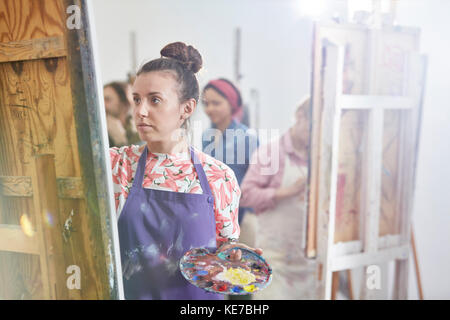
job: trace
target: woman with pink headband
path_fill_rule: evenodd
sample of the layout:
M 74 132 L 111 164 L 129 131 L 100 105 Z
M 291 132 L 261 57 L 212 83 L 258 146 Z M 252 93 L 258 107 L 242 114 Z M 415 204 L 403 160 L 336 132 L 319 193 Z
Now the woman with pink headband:
M 239 90 L 229 80 L 221 78 L 221 79 L 212 80 L 204 87 L 203 93 L 208 95 L 210 91 L 207 92 L 208 89 L 212 89 L 218 94 L 222 96 L 229 103 L 230 110 L 224 110 L 226 109 L 220 110 L 224 112 L 224 114 L 229 112 L 226 111 L 231 111 L 231 116 L 236 122 L 241 122 L 243 115 L 242 99 Z M 218 114 L 216 112 L 208 112 L 207 104 L 204 109 L 210 118 Z M 222 120 L 229 122 L 228 117 L 223 117 Z M 211 119 L 213 123 L 215 122 Z
M 202 138 L 203 152 L 223 162 L 232 169 L 240 185 L 248 169 L 253 151 L 257 149 L 259 143 L 256 134 L 251 133 L 248 127 L 241 123 L 243 115 L 243 107 L 241 95 L 238 89 L 229 81 L 225 79 L 217 79 L 209 82 L 202 91 L 202 100 L 205 112 L 211 120 L 211 127 L 204 132 Z M 239 207 L 238 218 L 241 230 L 240 241 L 244 241 L 250 245 L 254 242 L 256 217 L 252 214 L 245 213 L 253 213 L 253 209 L 248 207 Z
M 211 120 L 211 127 L 204 132 L 202 137 L 203 151 L 228 165 L 234 172 L 240 185 L 247 171 L 252 153 L 257 148 L 259 144 L 257 136 L 249 130 L 249 128 L 240 122 L 243 116 L 243 105 L 240 92 L 233 83 L 226 79 L 220 78 L 209 82 L 204 88 L 202 94 L 202 101 L 205 112 Z M 253 210 L 250 208 L 240 208 L 239 213 L 239 222 L 241 222 L 244 216 L 245 210 Z

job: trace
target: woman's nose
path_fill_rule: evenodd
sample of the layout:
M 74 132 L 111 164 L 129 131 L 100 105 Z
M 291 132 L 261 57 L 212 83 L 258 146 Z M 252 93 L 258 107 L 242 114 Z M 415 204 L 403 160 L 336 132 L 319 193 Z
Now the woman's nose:
M 204 109 L 205 113 L 209 114 L 211 111 L 211 105 L 207 104 L 204 104 Z
M 143 117 L 147 117 L 149 112 L 148 110 L 148 106 L 147 106 L 146 102 L 143 101 L 141 104 L 135 107 L 136 108 L 135 111 L 136 111 L 138 116 Z

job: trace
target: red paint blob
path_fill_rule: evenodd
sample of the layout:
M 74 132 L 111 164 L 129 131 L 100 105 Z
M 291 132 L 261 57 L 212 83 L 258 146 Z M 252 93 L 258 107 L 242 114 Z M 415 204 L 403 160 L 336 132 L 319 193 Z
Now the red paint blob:
M 226 291 L 228 287 L 226 286 L 228 285 L 221 285 L 218 287 L 218 291 Z

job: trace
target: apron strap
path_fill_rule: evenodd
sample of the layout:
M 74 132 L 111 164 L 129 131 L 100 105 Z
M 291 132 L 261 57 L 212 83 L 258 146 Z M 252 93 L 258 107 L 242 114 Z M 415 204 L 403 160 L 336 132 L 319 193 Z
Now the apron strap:
M 133 183 L 132 188 L 130 192 L 134 190 L 142 189 L 143 180 L 148 151 L 147 146 L 148 145 L 146 145 L 139 159 L 138 166 L 135 174 Z
M 201 163 L 196 154 L 192 146 L 190 146 L 191 158 L 194 164 L 195 169 L 199 178 L 200 183 L 203 191 L 203 194 L 212 195 L 212 190 L 211 192 L 210 186 L 203 168 Z
M 194 164 L 194 167 L 197 173 L 203 192 L 203 194 L 212 195 L 212 192 L 209 185 L 207 178 L 200 161 L 197 156 L 192 146 L 189 147 L 191 155 L 191 158 Z M 146 145 L 139 159 L 138 166 L 135 175 L 132 187 L 130 192 L 134 190 L 142 189 L 143 181 L 144 174 L 148 151 L 147 145 Z

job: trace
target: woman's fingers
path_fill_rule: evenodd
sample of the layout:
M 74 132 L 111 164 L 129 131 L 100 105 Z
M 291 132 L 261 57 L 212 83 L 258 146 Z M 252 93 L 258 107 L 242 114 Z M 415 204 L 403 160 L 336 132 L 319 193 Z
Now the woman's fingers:
M 253 251 L 257 254 L 262 255 L 264 251 L 260 248 L 253 248 L 245 244 L 241 243 L 230 243 L 232 244 L 227 244 L 220 247 L 220 251 L 223 251 L 228 250 L 232 248 L 236 248 L 236 250 L 232 250 L 230 254 L 230 260 L 237 261 L 239 261 L 242 257 L 242 253 L 240 249 L 239 251 L 239 248 L 243 248 L 248 250 Z
M 261 248 L 254 248 L 242 243 L 235 243 L 237 244 L 232 244 L 229 246 L 234 247 L 240 247 L 248 250 L 253 251 L 258 254 L 261 255 L 262 255 L 263 251 Z
M 238 249 L 234 249 L 230 254 L 230 260 L 235 261 L 240 261 L 242 257 L 242 251 Z
M 263 254 L 263 250 L 259 248 L 257 248 L 253 250 L 258 254 L 261 255 Z

